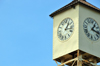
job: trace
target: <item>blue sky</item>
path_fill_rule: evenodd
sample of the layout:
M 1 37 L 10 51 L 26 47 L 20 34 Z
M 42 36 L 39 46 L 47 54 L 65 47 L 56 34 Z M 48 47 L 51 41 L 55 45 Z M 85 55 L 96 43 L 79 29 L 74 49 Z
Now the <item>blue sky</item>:
M 52 46 L 53 40 L 52 42 L 53 30 L 53 19 L 49 17 L 49 13 L 50 14 L 56 10 L 67 4 L 73 0 L 0 0 L 0 66 L 56 66 L 56 64 L 52 59 Z M 100 8 L 100 1 L 98 0 L 86 0 L 89 2 Z

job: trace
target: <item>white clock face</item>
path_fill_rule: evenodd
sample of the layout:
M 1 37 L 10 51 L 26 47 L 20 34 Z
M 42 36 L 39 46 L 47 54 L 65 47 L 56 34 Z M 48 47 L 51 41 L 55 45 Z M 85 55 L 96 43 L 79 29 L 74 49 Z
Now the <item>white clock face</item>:
M 68 39 L 71 35 L 73 31 L 74 27 L 74 24 L 72 20 L 73 19 L 67 18 L 63 20 L 60 24 L 57 31 L 58 38 L 63 41 Z
M 99 26 L 96 21 L 91 18 L 87 18 L 84 22 L 83 24 L 83 28 L 86 35 L 90 40 L 95 41 L 99 39 L 100 37 L 100 30 Z

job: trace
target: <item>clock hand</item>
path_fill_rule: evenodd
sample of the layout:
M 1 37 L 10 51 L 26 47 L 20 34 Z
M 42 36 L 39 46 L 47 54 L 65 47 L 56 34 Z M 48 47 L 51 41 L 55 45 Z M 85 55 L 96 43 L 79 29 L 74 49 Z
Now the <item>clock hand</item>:
M 100 32 L 98 31 L 93 30 L 95 29 L 91 29 L 91 30 L 100 35 Z
M 73 29 L 71 28 L 66 28 L 69 29 Z
M 95 23 L 91 29 L 92 31 L 95 26 Z
M 67 30 L 69 23 L 69 21 L 65 29 L 66 30 Z
M 93 31 L 97 33 L 98 34 L 100 34 L 100 32 L 95 30 L 94 31 L 95 23 L 94 26 L 90 29 Z
M 100 32 L 99 31 L 95 31 L 96 33 L 100 35 Z

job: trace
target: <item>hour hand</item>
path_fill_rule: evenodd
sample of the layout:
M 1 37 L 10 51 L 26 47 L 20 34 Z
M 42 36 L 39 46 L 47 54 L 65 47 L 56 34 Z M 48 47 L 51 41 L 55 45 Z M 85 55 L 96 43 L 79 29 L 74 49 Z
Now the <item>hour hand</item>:
M 69 29 L 73 29 L 71 28 L 66 28 Z
M 92 31 L 95 26 L 95 23 L 91 29 Z

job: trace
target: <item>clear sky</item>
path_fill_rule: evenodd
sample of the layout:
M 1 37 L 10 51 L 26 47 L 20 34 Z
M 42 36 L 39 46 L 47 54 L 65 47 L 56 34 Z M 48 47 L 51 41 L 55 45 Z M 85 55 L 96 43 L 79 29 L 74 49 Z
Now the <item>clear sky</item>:
M 67 4 L 73 0 L 0 0 L 0 66 L 57 66 L 55 62 L 52 59 L 52 46 L 53 40 L 52 42 L 53 32 L 53 19 L 49 17 L 49 13 L 50 14 L 56 10 Z M 86 0 L 89 2 L 100 8 L 100 0 Z

